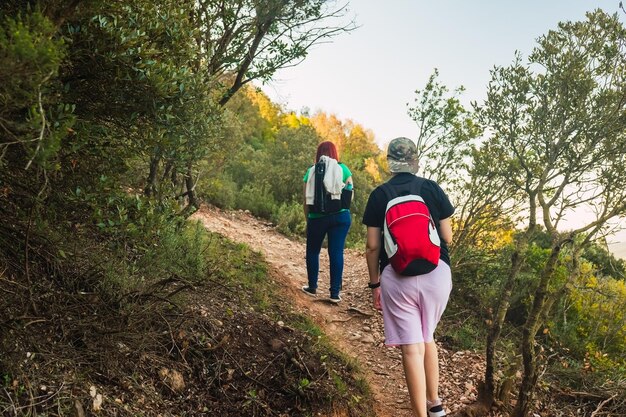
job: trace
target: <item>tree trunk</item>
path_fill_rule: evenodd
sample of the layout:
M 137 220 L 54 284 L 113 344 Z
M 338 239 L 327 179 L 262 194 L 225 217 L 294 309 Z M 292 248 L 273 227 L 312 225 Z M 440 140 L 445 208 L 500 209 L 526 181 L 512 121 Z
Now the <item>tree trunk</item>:
M 510 303 L 512 292 L 515 286 L 515 282 L 523 263 L 522 253 L 527 244 L 527 236 L 523 236 L 518 244 L 516 249 L 511 257 L 511 267 L 507 278 L 501 291 L 499 303 L 490 328 L 487 339 L 486 354 L 486 366 L 485 377 L 486 391 L 491 398 L 485 398 L 492 403 L 496 393 L 496 388 L 494 379 L 495 369 L 495 347 L 501 333 L 502 328 Z
M 185 181 L 186 193 L 185 193 L 188 199 L 188 208 L 192 209 L 194 208 L 198 208 L 199 206 L 196 196 L 195 191 L 195 186 L 193 178 L 192 163 L 190 162 L 187 167 L 187 172 L 185 176 Z
M 523 376 L 522 382 L 519 393 L 517 405 L 514 411 L 513 417 L 526 417 L 530 414 L 532 400 L 538 377 L 537 370 L 537 362 L 534 345 L 535 341 L 535 337 L 545 315 L 544 308 L 547 302 L 552 305 L 552 299 L 556 294 L 548 290 L 549 285 L 559 258 L 562 243 L 559 242 L 553 246 L 550 256 L 542 272 L 540 281 L 535 293 L 532 307 L 523 329 L 522 342 Z
M 159 164 L 161 159 L 159 155 L 154 155 L 151 159 L 149 168 L 149 172 L 148 176 L 146 180 L 146 185 L 144 189 L 144 194 L 147 196 L 152 196 L 157 193 L 157 176 Z
M 166 164 L 163 172 L 162 179 L 161 181 L 164 182 L 170 175 L 171 171 L 173 167 L 173 163 L 171 159 L 169 160 L 168 160 Z

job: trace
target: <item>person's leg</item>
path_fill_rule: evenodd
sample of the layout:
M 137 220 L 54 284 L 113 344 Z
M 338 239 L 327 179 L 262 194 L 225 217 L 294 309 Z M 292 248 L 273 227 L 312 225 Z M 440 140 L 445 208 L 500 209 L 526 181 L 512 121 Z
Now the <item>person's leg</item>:
M 425 354 L 424 361 L 426 384 L 426 393 L 429 410 L 434 406 L 442 405 L 438 395 L 439 382 L 439 374 L 438 351 L 434 338 L 434 332 L 446 307 L 452 287 L 451 275 L 449 266 L 442 261 L 435 270 L 428 274 L 423 275 L 419 281 L 420 303 L 422 307 L 421 312 L 421 317 L 423 337 L 425 344 Z M 444 408 L 438 407 L 439 411 L 430 415 L 436 415 L 445 416 Z
M 327 229 L 328 220 L 324 217 L 319 218 L 307 218 L 307 225 L 306 256 L 306 262 L 308 282 L 309 289 L 313 290 L 317 289 L 318 284 L 319 266 L 319 257 L 322 245 Z
M 433 341 L 425 344 L 424 364 L 426 383 L 426 399 L 434 405 L 439 399 L 438 393 L 439 383 L 439 374 L 438 351 L 436 343 Z
M 344 258 L 343 253 L 346 239 L 351 223 L 351 216 L 349 211 L 345 211 L 331 216 L 331 223 L 328 229 L 328 250 L 330 265 L 330 294 L 331 298 L 338 298 L 342 285 L 342 279 L 344 264 Z
M 424 362 L 425 348 L 423 341 L 423 336 L 420 307 L 418 301 L 419 294 L 418 287 L 419 277 L 408 277 L 398 275 L 389 264 L 381 273 L 381 300 L 382 304 L 385 339 L 385 344 L 389 346 L 401 346 L 403 368 L 411 402 L 411 406 L 415 416 L 425 417 L 427 412 L 426 403 L 426 386 Z
M 402 355 L 402 361 L 412 409 L 416 417 L 427 417 L 426 392 L 426 382 L 424 362 L 425 347 L 423 342 L 418 344 L 401 345 Z

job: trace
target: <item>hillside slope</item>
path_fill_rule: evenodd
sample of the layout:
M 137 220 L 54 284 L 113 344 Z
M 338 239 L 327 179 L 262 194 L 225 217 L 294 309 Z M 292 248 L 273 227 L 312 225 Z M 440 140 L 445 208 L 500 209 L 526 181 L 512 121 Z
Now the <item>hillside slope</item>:
M 364 254 L 353 250 L 346 250 L 345 256 L 343 301 L 337 305 L 326 302 L 329 282 L 327 254 L 323 249 L 320 264 L 320 278 L 317 298 L 311 298 L 301 292 L 300 287 L 306 284 L 305 251 L 304 242 L 289 239 L 275 231 L 270 224 L 265 223 L 242 211 L 228 212 L 213 208 L 205 207 L 193 216 L 202 222 L 207 229 L 221 234 L 234 241 L 246 244 L 262 253 L 272 269 L 276 270 L 285 285 L 284 292 L 302 311 L 310 316 L 331 338 L 340 348 L 358 360 L 366 372 L 377 402 L 377 415 L 381 417 L 411 417 L 410 404 L 404 380 L 399 349 L 384 347 L 382 316 L 372 308 L 370 290 L 366 288 L 368 277 Z M 441 383 L 440 393 L 449 412 L 453 412 L 476 400 L 477 384 L 484 372 L 484 362 L 480 354 L 468 351 L 449 351 L 440 345 Z

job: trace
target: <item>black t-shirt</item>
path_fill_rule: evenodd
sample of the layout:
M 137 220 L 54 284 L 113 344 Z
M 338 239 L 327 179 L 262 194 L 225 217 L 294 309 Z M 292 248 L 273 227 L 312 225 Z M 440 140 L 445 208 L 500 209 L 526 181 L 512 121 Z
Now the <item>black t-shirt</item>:
M 421 187 L 420 194 L 428 207 L 436 226 L 437 232 L 441 236 L 439 221 L 448 218 L 453 214 L 455 210 L 445 193 L 437 183 L 431 180 L 425 179 Z M 385 210 L 389 199 L 379 185 L 370 195 L 364 213 L 362 223 L 367 226 L 381 228 L 381 234 L 384 227 Z M 407 173 L 400 173 L 393 176 L 388 182 L 396 191 L 398 195 L 410 194 L 410 184 L 417 179 L 415 175 Z M 445 241 L 441 238 L 441 252 L 440 259 L 450 265 L 449 251 Z M 380 256 L 380 272 L 389 262 L 385 249 L 381 245 Z

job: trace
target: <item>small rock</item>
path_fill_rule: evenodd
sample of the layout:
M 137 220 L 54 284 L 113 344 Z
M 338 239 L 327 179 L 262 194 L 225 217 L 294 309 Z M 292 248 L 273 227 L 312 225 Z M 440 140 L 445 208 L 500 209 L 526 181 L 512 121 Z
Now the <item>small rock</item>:
M 270 340 L 269 344 L 270 344 L 271 349 L 276 352 L 279 351 L 281 351 L 285 345 L 281 340 L 277 339 L 273 338 L 275 339 Z

